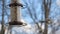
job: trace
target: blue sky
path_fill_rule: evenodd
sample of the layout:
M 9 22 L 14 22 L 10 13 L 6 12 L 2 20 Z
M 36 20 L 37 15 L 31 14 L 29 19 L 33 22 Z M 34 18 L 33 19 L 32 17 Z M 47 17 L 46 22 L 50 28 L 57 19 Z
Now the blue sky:
M 38 0 L 29 1 L 29 0 L 28 1 L 27 0 L 23 2 L 24 5 L 24 2 L 27 2 L 30 9 L 31 8 L 30 10 L 33 12 L 36 12 L 36 15 L 37 15 L 39 21 L 39 19 L 41 19 L 40 17 L 41 17 L 41 2 L 39 2 Z M 31 19 L 28 14 L 26 14 L 26 18 L 29 18 L 29 21 L 32 22 L 32 19 Z M 23 13 L 25 13 L 28 11 L 26 8 L 21 11 L 27 11 Z M 35 11 L 32 9 L 33 6 L 35 8 Z M 26 19 L 27 21 L 28 19 Z M 29 2 L 30 2 L 30 3 Z M 31 20 L 30 20 L 31 19 Z
M 57 5 L 59 2 L 58 2 L 59 0 L 52 0 L 52 6 L 51 6 L 50 16 L 52 19 L 57 19 L 57 16 L 59 16 L 60 15 L 60 8 L 59 8 L 59 5 Z M 28 4 L 30 5 L 29 2 L 31 2 L 31 3 L 34 2 L 34 6 L 36 8 L 35 11 L 37 13 L 37 16 L 39 21 L 40 20 L 42 15 L 41 15 L 42 9 L 41 8 L 43 8 L 41 7 L 42 0 L 39 1 L 39 0 L 33 0 L 33 1 L 30 1 L 28 0 L 28 1 L 26 0 Z M 26 15 L 26 20 L 28 20 L 27 17 L 30 18 L 28 15 Z M 23 8 L 23 11 L 27 11 L 27 9 L 24 10 Z M 26 12 L 23 12 L 26 13 Z M 29 19 L 29 20 L 31 20 Z M 23 1 L 23 0 L 22 1 Z M 24 3 L 24 2 L 23 2 Z M 31 7 L 31 6 L 30 7 Z M 31 22 L 31 21 L 30 21 Z

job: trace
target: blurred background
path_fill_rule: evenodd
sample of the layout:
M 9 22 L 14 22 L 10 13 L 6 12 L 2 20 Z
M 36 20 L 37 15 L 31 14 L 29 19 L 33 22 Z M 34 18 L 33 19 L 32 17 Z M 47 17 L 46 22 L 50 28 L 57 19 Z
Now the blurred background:
M 12 1 L 14 0 L 0 0 L 0 34 L 59 34 L 60 32 L 60 0 L 16 0 L 20 2 L 18 3 L 20 3 L 24 6 L 20 8 L 19 8 L 18 12 L 19 10 L 21 15 L 21 20 L 19 20 L 26 24 L 25 26 L 20 25 L 22 26 L 18 25 L 13 25 L 13 27 L 9 30 L 10 27 L 8 26 L 10 26 L 9 23 L 11 20 L 11 7 L 9 7 L 9 5 L 11 2 Z M 19 17 L 18 15 L 17 17 Z M 12 32 L 9 32 L 10 31 Z

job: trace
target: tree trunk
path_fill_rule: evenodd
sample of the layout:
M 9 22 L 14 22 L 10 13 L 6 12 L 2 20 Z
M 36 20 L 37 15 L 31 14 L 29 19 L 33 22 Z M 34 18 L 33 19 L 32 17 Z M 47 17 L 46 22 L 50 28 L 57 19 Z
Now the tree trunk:
M 49 14 L 51 5 L 51 0 L 50 1 L 48 0 L 47 1 L 46 3 L 46 0 L 43 1 L 44 5 L 45 15 L 45 26 L 44 33 L 42 34 L 48 34 L 48 26 Z
M 1 30 L 1 34 L 4 34 L 4 0 L 2 0 L 2 24 L 1 22 L 2 25 Z

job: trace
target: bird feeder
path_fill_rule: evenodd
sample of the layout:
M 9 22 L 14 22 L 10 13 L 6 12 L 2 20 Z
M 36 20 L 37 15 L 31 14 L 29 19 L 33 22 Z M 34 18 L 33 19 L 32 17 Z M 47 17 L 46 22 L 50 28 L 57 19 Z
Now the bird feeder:
M 20 20 L 21 15 L 21 12 L 19 8 L 23 7 L 23 5 L 17 1 L 20 1 L 18 0 L 11 0 L 11 3 L 9 5 L 11 11 L 10 12 L 11 21 L 9 22 L 8 31 L 9 32 L 10 30 L 10 34 L 11 34 L 11 30 L 13 26 L 14 28 L 16 25 L 20 25 L 18 26 L 22 25 L 23 26 L 27 25 L 27 24 L 20 21 L 21 19 Z
M 23 6 L 22 4 L 17 2 L 18 1 L 14 1 L 14 2 L 9 4 L 9 7 L 16 7 L 16 10 L 18 6 L 24 7 Z M 24 23 L 17 21 L 17 18 L 15 18 L 15 21 L 13 21 L 9 22 L 9 25 L 22 25 Z M 18 12 L 14 9 L 16 13 Z M 18 17 L 16 14 L 15 17 Z M 12 15 L 14 16 L 13 13 Z

